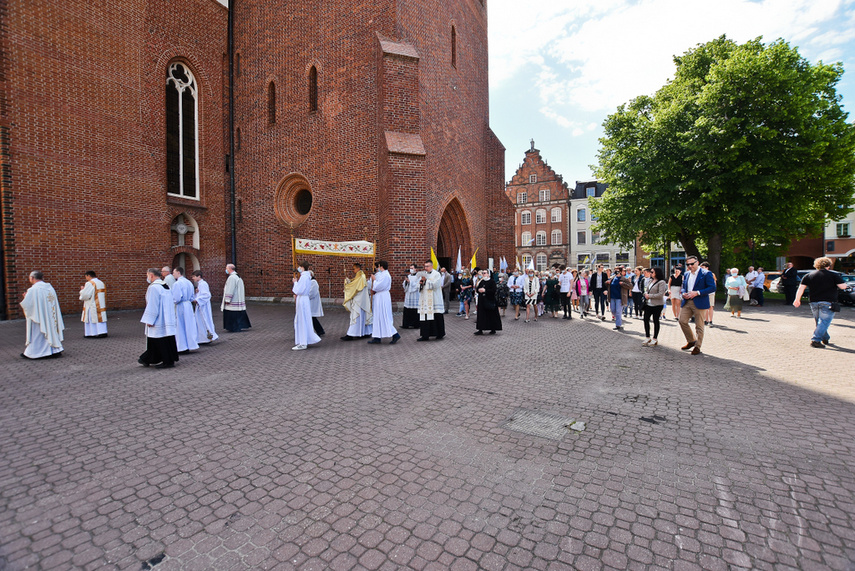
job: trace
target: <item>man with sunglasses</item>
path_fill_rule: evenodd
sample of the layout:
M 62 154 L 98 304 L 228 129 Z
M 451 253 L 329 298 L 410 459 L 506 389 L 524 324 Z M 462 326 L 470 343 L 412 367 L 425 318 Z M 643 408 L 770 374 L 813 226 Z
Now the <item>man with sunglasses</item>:
M 700 267 L 697 257 L 689 256 L 686 260 L 686 272 L 684 276 L 681 293 L 681 310 L 679 316 L 679 324 L 687 342 L 681 349 L 690 350 L 692 355 L 700 355 L 704 332 L 704 321 L 707 311 L 710 307 L 709 294 L 716 292 L 716 285 L 712 273 Z M 694 317 L 695 331 L 693 334 L 689 322 Z

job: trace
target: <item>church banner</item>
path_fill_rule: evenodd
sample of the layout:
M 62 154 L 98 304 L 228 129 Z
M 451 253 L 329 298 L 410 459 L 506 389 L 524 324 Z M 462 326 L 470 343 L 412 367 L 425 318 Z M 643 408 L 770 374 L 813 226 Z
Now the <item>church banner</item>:
M 335 242 L 295 238 L 295 253 L 322 255 L 350 256 L 373 257 L 375 254 L 374 243 L 365 241 L 355 241 Z

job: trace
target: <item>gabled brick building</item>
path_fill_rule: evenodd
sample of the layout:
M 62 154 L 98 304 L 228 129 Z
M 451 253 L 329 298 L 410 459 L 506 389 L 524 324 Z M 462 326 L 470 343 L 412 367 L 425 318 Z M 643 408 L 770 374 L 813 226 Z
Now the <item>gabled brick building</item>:
M 525 154 L 525 159 L 505 188 L 506 195 L 515 208 L 515 256 L 524 268 L 534 259 L 536 269 L 542 270 L 553 264 L 566 264 L 570 256 L 570 247 L 568 230 L 568 221 L 570 190 L 562 176 L 557 174 L 544 160 L 532 139 L 531 147 Z M 515 264 L 514 259 L 509 257 L 509 264 L 512 270 Z
M 425 260 L 431 246 L 447 264 L 460 246 L 465 255 L 480 246 L 479 257 L 512 257 L 512 208 L 503 195 L 504 149 L 488 126 L 487 15 L 483 0 L 404 2 L 381 0 L 357 3 L 294 2 L 237 2 L 234 9 L 235 171 L 229 174 L 227 7 L 214 0 L 119 0 L 95 5 L 81 0 L 10 0 L 0 3 L 0 187 L 3 317 L 21 317 L 19 305 L 29 271 L 40 268 L 58 291 L 63 309 L 76 312 L 83 271 L 94 269 L 107 284 L 110 309 L 140 307 L 145 290 L 144 270 L 150 266 L 177 265 L 204 270 L 216 296 L 225 278 L 223 267 L 234 255 L 250 296 L 290 296 L 292 270 L 291 237 L 374 241 L 396 277 L 408 262 Z M 341 279 L 353 259 L 311 258 L 324 296 L 340 296 Z M 235 236 L 231 234 L 231 174 L 235 175 Z

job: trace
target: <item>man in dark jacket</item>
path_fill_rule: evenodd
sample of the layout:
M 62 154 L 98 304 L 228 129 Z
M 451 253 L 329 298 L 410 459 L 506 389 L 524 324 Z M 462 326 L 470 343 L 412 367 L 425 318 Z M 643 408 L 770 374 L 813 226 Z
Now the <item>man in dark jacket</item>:
M 788 262 L 786 267 L 781 276 L 781 283 L 784 289 L 786 304 L 791 305 L 795 299 L 796 292 L 799 286 L 798 273 L 792 262 Z
M 603 269 L 603 265 L 597 265 L 597 271 L 590 277 L 590 286 L 593 297 L 594 297 L 595 309 L 597 315 L 601 320 L 605 320 L 606 302 L 606 289 L 608 286 L 608 279 Z

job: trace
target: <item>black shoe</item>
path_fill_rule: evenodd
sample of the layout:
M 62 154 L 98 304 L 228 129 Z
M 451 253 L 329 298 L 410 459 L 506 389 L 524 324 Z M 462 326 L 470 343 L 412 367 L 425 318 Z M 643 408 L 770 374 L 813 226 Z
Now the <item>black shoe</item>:
M 822 344 L 827 346 L 830 345 L 830 341 L 828 340 L 824 340 L 823 339 Z
M 137 362 L 145 367 L 149 367 L 150 365 L 150 364 L 146 362 L 141 358 L 139 358 Z M 22 355 L 23 357 L 23 354 Z
M 429 337 L 420 337 L 415 340 L 419 342 L 425 341 L 429 341 L 430 340 Z
M 106 333 L 102 334 L 100 334 L 95 337 L 97 338 L 104 338 L 108 337 L 108 334 Z
M 483 335 L 483 331 L 481 330 L 477 330 L 477 331 L 473 333 L 476 335 Z
M 621 326 L 617 326 L 612 329 L 615 330 L 621 331 L 624 328 Z
M 59 352 L 57 353 L 53 353 L 46 358 L 62 358 L 63 356 L 63 352 Z
M 496 332 L 497 331 L 493 330 L 488 334 L 493 335 L 497 334 L 496 333 Z
M 381 342 L 380 338 L 373 338 L 366 343 L 368 344 L 381 344 Z
M 811 347 L 818 348 L 825 348 L 825 345 L 822 345 L 824 344 L 820 342 L 816 342 L 812 341 L 810 344 Z
M 358 337 L 348 336 L 350 335 L 346 335 L 339 338 L 343 341 L 350 341 L 358 339 L 356 338 Z
M 435 338 L 436 340 L 440 340 L 444 338 L 444 335 L 440 335 L 442 336 L 436 336 Z
M 20 355 L 20 357 L 25 359 L 29 359 L 29 357 L 28 357 L 22 352 Z
M 397 341 L 401 339 L 401 338 L 400 334 L 396 333 L 395 333 L 392 338 L 389 345 L 397 343 Z
M 161 369 L 174 368 L 174 364 L 170 364 L 162 363 L 154 366 L 156 367 L 154 368 Z

